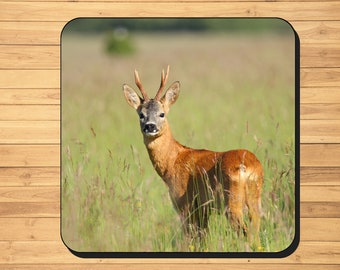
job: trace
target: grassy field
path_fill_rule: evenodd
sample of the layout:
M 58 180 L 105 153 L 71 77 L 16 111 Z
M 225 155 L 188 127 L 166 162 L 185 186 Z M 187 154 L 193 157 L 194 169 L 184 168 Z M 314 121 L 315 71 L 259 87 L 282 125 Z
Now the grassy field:
M 190 251 L 217 252 L 252 251 L 247 241 L 232 230 L 226 218 L 215 214 L 210 218 L 208 235 L 201 241 L 187 239 L 183 236 L 179 219 L 171 203 L 166 186 L 153 169 L 143 142 L 136 112 L 126 104 L 122 91 L 122 84 L 127 83 L 134 87 L 133 70 L 138 69 L 143 84 L 152 96 L 159 87 L 160 71 L 169 64 L 171 68 L 169 83 L 178 79 L 181 83 L 181 95 L 169 114 L 169 122 L 176 140 L 187 146 L 222 151 L 239 148 L 246 148 L 255 153 L 263 164 L 265 172 L 265 180 L 262 198 L 263 214 L 260 233 L 261 243 L 254 251 L 273 252 L 282 251 L 291 244 L 295 233 L 295 168 L 294 91 L 294 34 L 284 36 L 268 35 L 247 35 L 171 33 L 135 35 L 131 36 L 136 52 L 130 55 L 105 55 L 105 36 L 83 36 L 63 35 L 62 43 L 62 238 L 69 247 L 78 251 Z

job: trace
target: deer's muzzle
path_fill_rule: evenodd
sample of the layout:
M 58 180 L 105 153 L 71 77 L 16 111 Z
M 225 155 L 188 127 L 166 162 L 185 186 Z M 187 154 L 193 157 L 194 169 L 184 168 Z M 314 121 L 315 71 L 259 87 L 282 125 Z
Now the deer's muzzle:
M 149 136 L 153 136 L 157 134 L 159 131 L 159 130 L 156 125 L 152 123 L 148 123 L 147 125 L 146 123 L 143 129 L 143 133 Z

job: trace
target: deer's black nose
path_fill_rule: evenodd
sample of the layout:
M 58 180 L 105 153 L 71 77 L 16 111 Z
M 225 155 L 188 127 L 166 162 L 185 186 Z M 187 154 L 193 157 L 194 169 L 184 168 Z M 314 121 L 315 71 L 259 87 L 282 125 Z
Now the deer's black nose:
M 146 133 L 154 133 L 158 131 L 157 126 L 155 124 L 151 123 L 147 124 L 143 127 L 145 128 L 142 130 Z

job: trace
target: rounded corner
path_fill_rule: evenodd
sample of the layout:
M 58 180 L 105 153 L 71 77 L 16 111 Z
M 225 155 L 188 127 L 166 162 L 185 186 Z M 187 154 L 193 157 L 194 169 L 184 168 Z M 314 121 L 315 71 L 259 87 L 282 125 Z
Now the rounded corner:
M 78 257 L 84 257 L 81 254 L 83 253 L 72 248 L 70 244 L 68 244 L 66 239 L 63 237 L 62 228 L 60 231 L 60 238 L 64 246 L 74 255 Z
M 287 20 L 281 17 L 274 17 L 277 19 L 288 25 L 288 26 L 292 31 L 298 43 L 300 42 L 300 39 L 297 32 L 291 23 Z
M 71 24 L 80 19 L 82 19 L 81 17 L 78 17 L 74 18 L 70 20 L 67 22 L 66 23 L 63 27 L 60 34 L 60 40 L 62 40 L 62 39 L 65 29 L 66 31 L 68 26 L 69 28 Z
M 275 256 L 275 257 L 280 258 L 284 258 L 289 256 L 293 254 L 297 249 L 299 245 L 300 241 L 300 237 L 299 232 L 298 233 L 296 230 L 294 239 L 292 241 L 288 247 L 283 250 L 276 253 Z

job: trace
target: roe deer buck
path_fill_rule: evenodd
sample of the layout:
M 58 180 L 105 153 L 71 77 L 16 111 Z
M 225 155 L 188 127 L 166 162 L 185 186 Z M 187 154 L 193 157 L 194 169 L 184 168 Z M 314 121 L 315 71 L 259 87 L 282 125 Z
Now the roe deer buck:
M 180 85 L 178 81 L 174 82 L 162 97 L 162 92 L 165 86 L 169 72 L 169 65 L 166 74 L 162 70 L 160 87 L 154 99 L 150 99 L 142 85 L 137 71 L 135 71 L 135 82 L 141 92 L 142 98 L 127 84 L 123 85 L 124 95 L 129 105 L 136 109 L 140 119 L 140 127 L 149 156 L 156 171 L 168 186 L 171 199 L 180 216 L 185 232 L 190 233 L 194 228 L 200 232 L 204 231 L 207 226 L 212 200 L 229 219 L 234 228 L 248 236 L 249 240 L 253 243 L 259 244 L 259 234 L 261 210 L 261 193 L 264 175 L 262 165 L 253 153 L 242 149 L 223 152 L 216 152 L 202 149 L 198 150 L 184 146 L 174 139 L 166 117 L 170 107 L 178 98 Z M 250 223 L 249 229 L 245 224 L 243 210 L 247 205 Z

